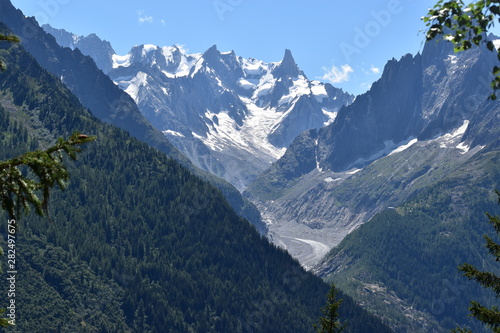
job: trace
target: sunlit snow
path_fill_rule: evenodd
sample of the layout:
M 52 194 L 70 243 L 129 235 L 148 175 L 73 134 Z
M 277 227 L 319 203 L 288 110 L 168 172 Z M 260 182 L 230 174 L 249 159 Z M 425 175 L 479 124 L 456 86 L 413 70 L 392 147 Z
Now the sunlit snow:
M 147 79 L 148 75 L 146 73 L 142 72 L 138 72 L 138 74 L 128 82 L 128 85 L 124 92 L 128 93 L 135 101 L 137 101 L 137 97 L 141 87 L 144 85 L 147 85 Z M 120 86 L 123 82 L 119 82 Z
M 388 154 L 389 156 L 403 151 L 407 149 L 413 145 L 418 142 L 418 139 L 414 138 L 415 139 L 411 139 L 407 144 L 403 144 L 393 150 Z
M 266 154 L 272 160 L 280 158 L 285 152 L 285 148 L 280 149 L 275 147 L 268 141 L 269 129 L 273 127 L 279 120 L 282 114 L 272 110 L 262 108 L 255 105 L 249 99 L 241 98 L 246 103 L 249 113 L 245 122 L 241 127 L 231 118 L 227 112 L 221 112 L 217 114 L 207 111 L 204 116 L 211 120 L 216 115 L 218 119 L 218 125 L 214 123 L 214 128 L 210 130 L 206 138 L 201 138 L 202 141 L 214 151 L 220 151 L 223 147 L 234 146 L 257 155 Z
M 239 85 L 243 88 L 248 90 L 255 89 L 256 85 L 247 80 L 248 79 L 241 78 L 238 82 Z
M 334 122 L 334 121 L 339 113 L 336 111 L 332 111 L 328 109 L 324 108 L 323 107 L 322 112 L 329 118 L 324 124 L 324 126 L 327 126 Z
M 315 97 L 317 101 L 321 103 L 323 100 L 323 99 L 328 97 L 328 95 L 324 86 L 324 84 L 318 81 L 312 81 L 311 84 L 311 91 L 312 93 Z
M 456 145 L 456 140 L 462 137 L 464 133 L 465 133 L 467 129 L 469 124 L 469 120 L 465 120 L 462 126 L 457 129 L 453 132 L 452 133 L 448 133 L 436 139 L 436 140 L 440 142 L 440 147 L 443 148 L 457 148 L 461 149 L 465 151 L 466 147 L 465 145 Z M 467 150 L 468 152 L 468 146 L 467 148 L 466 152 Z M 459 148 L 459 146 L 461 147 L 463 148 Z
M 261 61 L 260 61 L 253 59 L 249 59 L 249 60 L 241 58 L 242 68 L 246 76 L 256 76 L 261 75 L 264 70 L 265 64 Z
M 167 46 L 162 48 L 162 53 L 165 59 L 168 64 L 175 64 L 176 60 L 173 54 L 179 52 L 181 58 L 179 63 L 174 71 L 168 72 L 164 70 L 162 71 L 166 76 L 170 78 L 181 77 L 187 76 L 190 72 L 191 69 L 197 61 L 201 58 L 202 54 L 201 53 L 191 54 L 186 54 L 182 47 L 177 45 L 175 46 Z
M 448 60 L 449 60 L 451 64 L 456 64 L 458 61 L 458 57 L 455 55 L 450 55 L 448 56 Z
M 317 148 L 316 151 L 315 157 L 316 163 L 316 169 L 320 172 L 321 172 L 322 174 L 323 170 L 320 165 L 317 152 Z M 315 141 L 315 147 L 317 147 L 319 142 L 319 141 L 317 138 Z
M 150 52 L 158 49 L 158 47 L 154 45 L 150 44 L 147 44 L 143 45 L 143 55 Z
M 417 142 L 418 140 L 414 138 L 410 138 L 402 142 L 395 143 L 391 140 L 385 141 L 384 144 L 385 147 L 371 156 L 367 158 L 360 158 L 353 163 L 353 165 L 357 165 L 366 163 L 374 161 L 384 156 L 394 154 L 403 151 L 407 149 Z
M 470 147 L 463 142 L 459 143 L 456 147 L 458 149 L 462 150 L 462 154 L 463 154 L 467 153 L 470 149 Z
M 255 92 L 254 93 L 254 99 L 257 99 L 264 96 L 268 95 L 273 90 L 275 83 L 275 81 L 274 80 L 270 80 L 259 86 Z
M 162 134 L 169 135 L 180 137 L 186 137 L 183 134 L 172 130 L 167 130 L 162 132 L 164 133 Z
M 131 63 L 131 55 L 129 54 L 122 56 L 115 54 L 112 56 L 113 64 L 113 68 L 124 67 L 129 67 Z
M 330 183 L 341 180 L 341 178 L 335 178 L 335 179 L 331 177 L 328 177 L 324 179 L 325 182 Z

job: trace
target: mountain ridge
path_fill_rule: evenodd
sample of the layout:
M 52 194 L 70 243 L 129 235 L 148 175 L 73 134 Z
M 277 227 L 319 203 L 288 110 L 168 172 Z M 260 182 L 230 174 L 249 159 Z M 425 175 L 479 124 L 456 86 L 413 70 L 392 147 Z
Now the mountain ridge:
M 290 50 L 285 50 L 283 58 L 280 62 L 266 63 L 253 58 L 245 59 L 236 55 L 234 51 L 220 52 L 215 44 L 203 53 L 187 54 L 178 46 L 160 47 L 152 45 L 134 46 L 126 56 L 113 55 L 113 68 L 107 74 L 136 101 L 145 117 L 165 134 L 171 142 L 198 166 L 226 179 L 241 190 L 261 171 L 283 154 L 285 148 L 304 130 L 319 128 L 332 121 L 341 105 L 352 103 L 352 96 L 328 84 L 309 80 L 297 65 Z
M 60 45 L 66 45 L 73 50 L 77 48 L 82 52 L 82 54 L 90 56 L 96 63 L 97 67 L 101 69 L 106 74 L 112 67 L 111 57 L 115 52 L 110 42 L 101 39 L 95 34 L 91 34 L 87 36 L 77 36 L 63 29 L 54 29 L 48 24 L 44 24 L 41 28 L 48 33 L 54 36 L 57 40 L 61 41 Z
M 485 47 L 456 55 L 448 44 L 426 44 L 422 54 L 404 56 L 398 61 L 394 59 L 388 62 L 381 77 L 368 92 L 357 97 L 353 103 L 342 108 L 333 123 L 323 128 L 302 133 L 290 146 L 285 154 L 267 170 L 257 177 L 244 193 L 259 207 L 275 241 L 285 247 L 310 268 L 326 251 L 318 252 L 319 246 L 327 249 L 336 245 L 349 233 L 381 210 L 403 203 L 408 197 L 435 182 L 484 149 L 496 149 L 498 145 L 498 105 L 487 99 L 490 88 L 475 84 L 482 78 L 475 73 L 488 73 L 495 58 Z M 304 244 L 303 240 L 320 243 L 314 246 Z

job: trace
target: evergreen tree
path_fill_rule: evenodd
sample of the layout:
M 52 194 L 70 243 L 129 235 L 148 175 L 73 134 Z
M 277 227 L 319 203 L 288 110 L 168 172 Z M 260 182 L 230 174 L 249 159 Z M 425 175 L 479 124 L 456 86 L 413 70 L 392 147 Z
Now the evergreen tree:
M 315 331 L 318 333 L 337 333 L 342 332 L 346 328 L 347 324 L 345 323 L 341 323 L 339 319 L 339 309 L 343 301 L 343 299 L 337 300 L 337 291 L 333 282 L 327 296 L 327 303 L 322 309 L 323 317 L 319 317 L 319 324 L 314 324 Z
M 462 274 L 471 280 L 475 280 L 484 287 L 493 290 L 497 298 L 500 297 L 500 277 L 494 274 L 494 273 L 481 271 L 472 265 L 466 263 L 460 266 L 458 269 L 464 273 Z M 471 316 L 486 324 L 494 332 L 500 333 L 500 311 L 497 306 L 489 308 L 475 301 L 471 301 L 471 305 L 469 309 Z M 495 257 L 496 261 L 500 261 L 500 244 L 496 243 L 490 236 L 483 236 L 486 240 L 486 246 L 491 254 Z M 498 236 L 500 236 L 500 217 L 487 214 L 490 223 L 494 228 Z M 467 333 L 471 331 L 461 328 L 459 328 L 453 332 Z M 500 192 L 496 191 L 499 203 L 500 205 Z

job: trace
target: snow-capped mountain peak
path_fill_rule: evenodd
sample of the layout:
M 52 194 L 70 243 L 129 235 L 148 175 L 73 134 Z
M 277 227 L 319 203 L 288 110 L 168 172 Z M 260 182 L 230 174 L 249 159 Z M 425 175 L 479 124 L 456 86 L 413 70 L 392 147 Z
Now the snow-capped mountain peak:
M 187 76 L 197 61 L 201 58 L 201 54 L 186 54 L 182 48 L 176 45 L 172 46 L 160 47 L 149 44 L 132 47 L 134 48 L 126 55 L 122 56 L 116 54 L 112 56 L 113 64 L 113 69 L 118 69 L 121 67 L 129 67 L 133 64 L 135 65 L 139 64 L 148 67 L 152 70 L 154 69 L 159 70 L 166 76 L 171 78 Z
M 294 78 L 299 76 L 299 74 L 303 74 L 299 69 L 294 59 L 290 50 L 286 49 L 285 54 L 283 59 L 276 67 L 273 71 L 273 75 L 276 77 L 290 77 Z
M 266 62 L 253 58 L 243 58 L 232 51 L 220 52 L 215 44 L 203 53 L 190 54 L 178 45 L 162 47 L 146 44 L 133 47 L 127 55 L 120 55 L 101 52 L 90 54 L 98 64 L 106 64 L 101 68 L 122 89 L 134 99 L 147 119 L 167 136 L 171 142 L 200 167 L 225 178 L 241 190 L 262 171 L 283 154 L 285 148 L 303 131 L 321 127 L 333 121 L 339 109 L 353 101 L 353 96 L 322 82 L 309 80 L 297 65 L 290 50 L 285 50 L 283 60 L 275 62 Z M 75 41 L 68 33 L 62 34 L 56 29 L 52 29 L 53 33 L 62 35 L 58 42 L 74 45 Z M 105 43 L 94 40 L 93 49 L 104 49 Z
M 352 102 L 353 96 L 320 81 L 310 81 L 298 67 L 290 50 L 286 50 L 281 61 L 267 63 L 257 59 L 238 56 L 233 52 L 220 52 L 215 44 L 202 54 L 188 54 L 177 46 L 159 48 L 152 45 L 135 46 L 126 56 L 114 56 L 113 69 L 109 74 L 116 83 L 133 97 L 147 118 L 167 136 L 173 143 L 199 166 L 225 178 L 241 189 L 258 174 L 283 154 L 284 150 L 301 131 L 324 126 L 333 121 L 339 108 Z

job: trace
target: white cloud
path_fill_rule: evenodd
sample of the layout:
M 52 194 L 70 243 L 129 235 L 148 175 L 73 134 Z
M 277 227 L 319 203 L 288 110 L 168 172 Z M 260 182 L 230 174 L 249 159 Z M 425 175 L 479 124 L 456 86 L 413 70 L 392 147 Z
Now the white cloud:
M 374 74 L 379 74 L 380 72 L 380 68 L 378 68 L 372 65 L 372 68 L 371 66 L 370 71 Z
M 152 23 L 154 22 L 154 18 L 151 16 L 146 16 L 143 10 L 138 10 L 140 11 L 137 11 L 138 18 L 138 22 L 141 24 L 146 23 Z
M 324 76 L 320 79 L 326 80 L 334 84 L 344 82 L 349 80 L 349 74 L 355 71 L 347 63 L 339 68 L 333 65 L 330 69 L 323 67 L 323 69 L 325 72 Z
M 176 47 L 179 48 L 180 52 L 181 50 L 181 53 L 187 54 L 189 53 L 189 49 L 184 46 L 186 45 L 182 44 L 175 44 Z
M 364 89 L 362 90 L 367 91 L 371 89 L 372 83 L 365 82 L 360 84 L 361 89 Z

